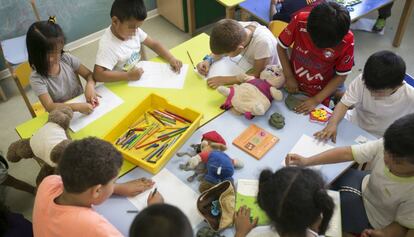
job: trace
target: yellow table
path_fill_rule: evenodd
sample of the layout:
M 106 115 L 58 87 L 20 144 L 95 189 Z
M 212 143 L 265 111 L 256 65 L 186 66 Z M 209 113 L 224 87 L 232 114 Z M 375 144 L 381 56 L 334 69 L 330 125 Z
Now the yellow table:
M 246 0 L 217 0 L 219 3 L 223 5 L 226 9 L 226 18 L 229 19 L 234 19 L 235 9 L 237 5 L 245 1 Z
M 164 97 L 173 104 L 184 108 L 189 107 L 203 114 L 202 125 L 222 113 L 220 106 L 224 101 L 224 97 L 214 90 L 207 87 L 206 81 L 198 76 L 192 68 L 190 60 L 187 54 L 187 49 L 196 64 L 205 55 L 209 53 L 209 36 L 203 33 L 179 45 L 171 50 L 172 54 L 186 64 L 190 64 L 185 83 L 184 88 L 180 90 L 174 89 L 141 88 L 139 87 L 128 87 L 126 82 L 108 83 L 104 84 L 112 91 L 124 100 L 124 103 L 107 114 L 78 132 L 71 134 L 73 139 L 79 139 L 90 136 L 102 137 L 134 108 L 150 93 L 156 93 Z M 28 138 L 47 121 L 47 113 L 30 120 L 16 127 L 16 131 L 21 138 Z M 136 166 L 124 160 L 124 164 L 121 170 L 121 176 Z M 151 61 L 163 61 L 158 57 Z

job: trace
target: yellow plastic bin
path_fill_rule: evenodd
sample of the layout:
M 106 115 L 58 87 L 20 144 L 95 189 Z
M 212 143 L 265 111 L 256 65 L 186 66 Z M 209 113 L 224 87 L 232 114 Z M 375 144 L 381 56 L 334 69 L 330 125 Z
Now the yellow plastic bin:
M 166 99 L 155 94 L 151 94 L 145 99 L 123 119 L 109 132 L 105 135 L 103 139 L 113 144 L 122 154 L 125 159 L 153 174 L 158 173 L 174 154 L 194 132 L 199 126 L 202 118 L 202 114 L 193 110 L 188 108 L 182 109 L 167 102 Z M 157 129 L 152 136 L 150 131 L 146 136 L 145 141 L 139 142 L 134 146 L 127 148 L 119 144 L 120 139 L 130 130 L 134 128 L 136 129 L 147 128 L 154 125 Z M 147 116 L 150 112 L 154 115 L 154 110 L 163 111 L 167 111 L 186 119 L 192 123 L 184 123 L 177 120 L 176 128 L 172 125 L 160 122 L 152 116 Z M 156 140 L 161 136 L 172 131 L 176 131 L 177 127 L 187 127 L 186 130 L 179 135 L 166 141 L 156 142 L 159 147 L 153 147 L 147 146 L 137 149 L 137 147 L 150 143 Z M 167 142 L 169 146 L 165 150 L 162 155 L 153 159 L 149 159 L 150 155 Z M 141 131 L 137 131 L 138 137 Z M 143 117 L 147 117 L 144 121 Z

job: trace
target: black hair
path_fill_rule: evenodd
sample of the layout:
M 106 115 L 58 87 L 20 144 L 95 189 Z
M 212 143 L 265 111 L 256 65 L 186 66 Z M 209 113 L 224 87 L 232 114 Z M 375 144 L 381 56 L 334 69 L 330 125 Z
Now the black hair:
M 81 193 L 85 191 L 89 188 L 98 184 L 105 185 L 111 180 L 117 176 L 122 163 L 122 156 L 111 143 L 93 137 L 89 137 L 81 140 L 73 141 L 64 151 L 58 165 L 58 172 L 61 176 L 65 190 L 70 193 Z
M 134 237 L 148 236 L 165 237 L 193 237 L 193 232 L 192 227 L 188 219 L 182 211 L 176 207 L 166 204 L 156 204 L 150 206 L 146 208 L 137 215 L 131 225 L 129 232 L 129 236 Z
M 313 43 L 319 48 L 329 48 L 337 46 L 343 39 L 348 32 L 350 27 L 351 22 L 349 13 L 347 9 L 341 5 L 335 2 L 327 2 L 323 1 L 312 9 L 309 15 L 307 23 L 307 30 L 311 38 Z
M 406 72 L 406 65 L 404 61 L 401 57 L 390 51 L 385 50 L 374 53 L 370 56 L 365 64 L 362 78 L 366 87 L 370 90 L 392 89 L 402 85 Z
M 411 114 L 406 115 L 393 122 L 386 130 L 384 136 L 384 149 L 391 154 L 393 159 L 398 160 L 405 160 L 414 165 L 414 113 Z
M 28 56 L 29 63 L 33 69 L 43 77 L 47 77 L 48 75 L 49 68 L 48 53 L 52 51 L 57 49 L 57 45 L 63 46 L 65 43 L 65 39 L 64 34 L 60 26 L 53 21 L 39 21 L 32 24 L 29 28 L 26 37 L 26 41 Z
M 144 0 L 115 0 L 112 5 L 110 14 L 111 18 L 115 16 L 122 22 L 126 20 L 134 19 L 140 21 L 144 21 L 147 17 L 147 13 L 145 5 L 143 1 Z
M 321 176 L 313 170 L 299 167 L 286 167 L 279 170 L 274 173 L 268 169 L 261 172 L 259 180 L 259 190 L 257 199 L 260 206 L 271 220 L 272 224 L 280 235 L 293 234 L 305 236 L 308 228 L 319 220 L 322 213 L 322 220 L 319 229 L 319 234 L 324 234 L 332 217 L 334 209 L 334 203 L 332 199 L 328 194 L 325 188 L 325 184 Z

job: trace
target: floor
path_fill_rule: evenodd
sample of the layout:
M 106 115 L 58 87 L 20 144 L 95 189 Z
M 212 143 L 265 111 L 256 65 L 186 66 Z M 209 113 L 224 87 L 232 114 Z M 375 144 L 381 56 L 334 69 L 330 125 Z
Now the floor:
M 404 1 L 397 1 L 393 9 L 393 16 L 388 20 L 384 36 L 365 32 L 355 31 L 355 66 L 353 70 L 352 75 L 348 77 L 347 83 L 360 73 L 363 67 L 365 60 L 373 53 L 379 50 L 390 50 L 395 52 L 402 56 L 406 62 L 407 66 L 407 73 L 414 75 L 414 57 L 414 46 L 413 42 L 414 34 L 414 24 L 409 24 L 401 46 L 397 48 L 392 47 L 392 42 L 396 29 Z M 0 132 L 0 150 L 5 154 L 10 143 L 19 139 L 14 129 L 18 125 L 30 119 L 31 117 L 12 80 L 7 79 L 0 82 L 10 98 L 5 102 L 0 102 Z M 162 42 L 166 47 L 171 48 L 189 39 L 189 35 L 179 30 L 160 16 L 158 16 L 146 21 L 142 28 L 152 37 Z M 26 218 L 31 219 L 32 209 L 34 198 L 32 195 L 12 189 L 8 189 L 5 195 L 6 203 L 12 211 L 24 214 Z M 31 160 L 25 160 L 18 163 L 11 163 L 9 173 L 17 178 L 33 184 L 39 168 L 37 164 Z M 74 50 L 72 53 L 81 59 L 86 66 L 92 69 L 94 64 L 98 43 L 94 42 Z M 150 50 L 146 50 L 147 58 L 151 58 L 155 56 Z M 29 97 L 34 100 L 37 98 L 29 91 Z M 409 21 L 414 23 L 414 14 Z M 203 30 L 209 32 L 210 27 Z M 377 17 L 374 13 L 371 17 Z

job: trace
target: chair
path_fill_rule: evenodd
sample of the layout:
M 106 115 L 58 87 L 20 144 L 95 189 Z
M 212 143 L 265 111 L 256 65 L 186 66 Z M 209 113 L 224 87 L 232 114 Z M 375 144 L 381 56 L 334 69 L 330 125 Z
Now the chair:
M 24 62 L 16 67 L 13 72 L 12 76 L 22 96 L 27 107 L 33 118 L 45 112 L 44 108 L 40 102 L 37 102 L 33 104 L 31 104 L 26 94 L 25 88 L 30 84 L 30 80 L 31 68 L 28 62 Z
M 276 20 L 275 21 L 271 21 L 269 24 L 269 29 L 273 34 L 276 38 L 277 38 L 284 29 L 288 24 L 288 23 L 282 21 Z
M 406 74 L 404 79 L 406 83 L 412 86 L 413 88 L 414 86 L 414 78 L 408 74 Z

